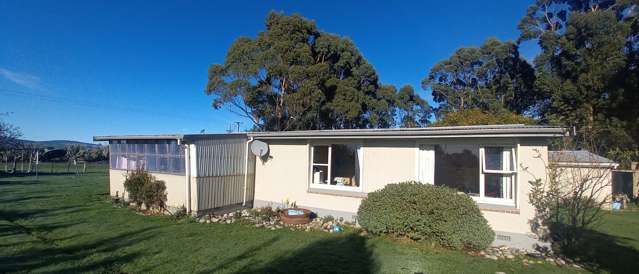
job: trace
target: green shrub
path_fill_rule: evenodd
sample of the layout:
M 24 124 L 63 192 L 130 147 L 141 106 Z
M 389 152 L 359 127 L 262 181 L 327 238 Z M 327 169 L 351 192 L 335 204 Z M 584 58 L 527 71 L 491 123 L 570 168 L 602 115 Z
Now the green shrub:
M 124 184 L 125 191 L 128 192 L 128 197 L 129 201 L 133 202 L 139 209 L 144 202 L 144 198 L 143 191 L 145 185 L 155 180 L 152 175 L 142 169 L 138 169 L 127 174 Z
M 426 240 L 436 242 L 443 246 L 458 249 L 464 248 L 473 249 L 485 249 L 494 239 L 494 233 L 473 200 L 468 195 L 458 194 L 455 190 L 445 187 L 435 186 L 413 182 L 406 182 L 395 184 L 389 184 L 385 188 L 368 194 L 367 198 L 362 201 L 358 211 L 359 224 L 373 234 L 387 234 L 397 237 L 408 237 L 414 240 Z
M 156 180 L 151 174 L 142 169 L 137 169 L 127 175 L 124 184 L 125 189 L 128 193 L 128 199 L 133 202 L 139 209 L 143 203 L 147 209 L 162 209 L 165 207 L 166 199 L 166 186 L 164 182 Z
M 143 187 L 143 202 L 147 209 L 158 209 L 160 210 L 165 208 L 166 199 L 167 199 L 165 182 L 158 180 L 153 180 L 146 183 Z

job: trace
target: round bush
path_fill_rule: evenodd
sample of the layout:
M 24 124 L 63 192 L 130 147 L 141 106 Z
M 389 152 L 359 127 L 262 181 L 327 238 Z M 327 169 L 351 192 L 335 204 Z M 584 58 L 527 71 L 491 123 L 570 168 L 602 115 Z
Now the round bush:
M 387 234 L 398 237 L 408 237 L 414 240 L 428 240 L 437 242 L 443 246 L 458 249 L 464 248 L 471 249 L 485 249 L 494 239 L 494 233 L 481 213 L 476 204 L 468 195 L 458 193 L 453 189 L 414 182 L 406 182 L 395 184 L 389 184 L 385 188 L 368 194 L 367 198 L 362 201 L 358 211 L 359 224 L 373 234 Z

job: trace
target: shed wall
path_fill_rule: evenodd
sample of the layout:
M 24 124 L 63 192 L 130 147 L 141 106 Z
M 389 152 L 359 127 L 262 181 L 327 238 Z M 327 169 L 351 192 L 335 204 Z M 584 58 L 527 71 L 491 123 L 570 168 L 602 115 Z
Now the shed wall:
M 248 173 L 248 178 L 246 186 L 246 202 L 252 202 L 254 190 L 255 156 L 249 153 L 248 166 L 246 164 L 246 146 L 247 138 L 229 137 L 231 138 L 221 138 L 197 140 L 193 142 L 196 150 L 195 154 L 197 167 L 195 177 L 195 186 L 197 191 L 196 204 L 196 211 L 205 211 L 223 207 L 242 204 L 244 200 L 245 174 L 245 166 Z
M 186 180 L 186 176 L 151 172 L 150 174 L 154 176 L 158 180 L 164 181 L 166 186 L 167 198 L 167 206 L 171 208 L 178 208 L 184 206 L 186 207 L 186 187 L 185 189 Z M 116 196 L 116 194 L 120 197 L 125 194 L 124 198 L 128 199 L 123 185 L 126 177 L 127 171 L 125 170 L 121 170 L 109 169 L 109 180 L 110 196 Z

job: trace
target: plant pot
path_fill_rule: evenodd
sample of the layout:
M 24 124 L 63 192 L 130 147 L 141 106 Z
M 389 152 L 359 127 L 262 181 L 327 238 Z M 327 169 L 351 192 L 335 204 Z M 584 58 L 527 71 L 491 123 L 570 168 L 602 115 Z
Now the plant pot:
M 287 224 L 297 225 L 302 224 L 307 224 L 309 223 L 311 218 L 310 217 L 312 212 L 310 210 L 299 208 L 286 208 L 280 213 L 281 221 L 282 223 Z M 297 215 L 289 215 L 289 211 L 299 211 L 303 212 L 303 214 Z

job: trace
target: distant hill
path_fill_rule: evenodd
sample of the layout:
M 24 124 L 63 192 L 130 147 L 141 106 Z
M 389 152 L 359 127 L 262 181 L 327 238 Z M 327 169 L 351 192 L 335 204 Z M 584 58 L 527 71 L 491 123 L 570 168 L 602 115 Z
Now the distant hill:
M 46 148 L 53 148 L 55 149 L 64 148 L 67 146 L 74 145 L 78 145 L 83 146 L 89 148 L 96 148 L 101 146 L 99 144 L 95 144 L 76 141 L 68 140 L 54 140 L 40 141 L 24 140 L 20 140 L 21 142 L 29 144 L 33 144 Z

